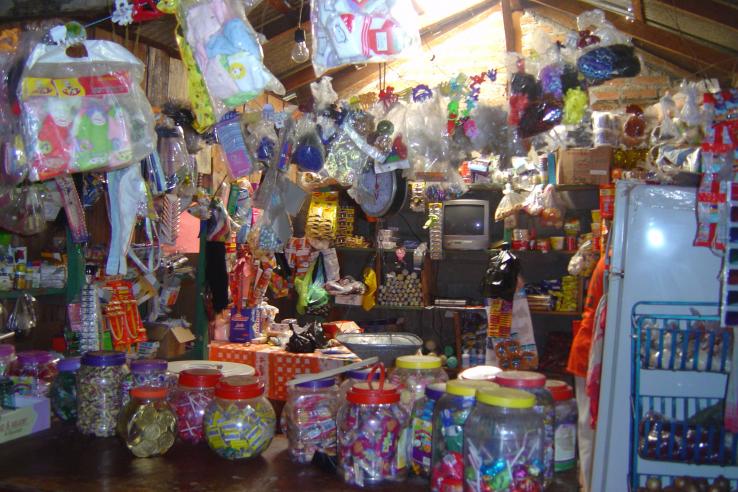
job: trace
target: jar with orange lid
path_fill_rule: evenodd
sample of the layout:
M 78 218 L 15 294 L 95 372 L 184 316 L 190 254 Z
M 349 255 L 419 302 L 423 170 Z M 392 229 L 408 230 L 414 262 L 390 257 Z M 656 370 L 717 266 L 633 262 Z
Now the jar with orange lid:
M 161 455 L 167 452 L 175 442 L 177 430 L 177 420 L 166 401 L 167 389 L 153 386 L 141 386 L 130 390 L 130 400 L 120 413 L 118 417 L 117 432 L 128 448 L 135 456 L 144 458 Z

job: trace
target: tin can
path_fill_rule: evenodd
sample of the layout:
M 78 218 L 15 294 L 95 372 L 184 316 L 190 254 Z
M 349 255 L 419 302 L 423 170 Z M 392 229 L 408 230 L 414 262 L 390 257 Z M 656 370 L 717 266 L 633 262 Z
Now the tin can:
M 566 250 L 571 251 L 573 251 L 577 249 L 577 237 L 573 236 L 566 236 L 565 240 L 566 242 Z

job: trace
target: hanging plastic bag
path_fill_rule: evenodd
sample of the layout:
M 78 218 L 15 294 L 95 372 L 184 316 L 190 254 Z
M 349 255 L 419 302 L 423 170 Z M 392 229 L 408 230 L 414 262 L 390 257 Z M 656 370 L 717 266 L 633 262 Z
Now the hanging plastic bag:
M 28 176 L 28 165 L 22 139 L 20 135 L 11 135 L 4 137 L 0 137 L 0 185 L 15 186 L 21 183 Z
M 294 129 L 295 137 L 295 148 L 292 157 L 292 162 L 298 165 L 301 170 L 309 172 L 319 172 L 323 167 L 325 159 L 325 150 L 319 134 L 316 123 L 310 118 L 306 116 L 297 122 Z
M 641 69 L 640 62 L 632 46 L 619 44 L 592 49 L 578 58 L 577 63 L 578 70 L 586 79 L 589 85 L 598 85 L 612 79 L 617 78 L 634 77 L 639 74 Z
M 579 248 L 576 253 L 571 259 L 568 266 L 568 271 L 570 275 L 588 278 L 592 273 L 596 264 L 598 256 L 598 252 L 593 247 L 592 240 L 587 240 Z
M 349 64 L 379 63 L 409 57 L 418 52 L 421 45 L 418 17 L 411 0 L 378 0 L 367 2 L 358 2 L 351 0 L 311 0 L 312 47 L 312 61 L 315 72 L 319 76 L 329 69 Z
M 532 216 L 539 216 L 544 209 L 543 198 L 543 185 L 535 185 L 534 187 L 526 198 L 523 204 L 523 208 L 525 212 Z
M 17 299 L 13 310 L 8 319 L 6 327 L 7 331 L 11 331 L 20 337 L 27 337 L 37 325 L 36 308 L 36 299 L 29 294 L 25 293 Z
M 140 85 L 144 70 L 143 63 L 122 46 L 111 41 L 85 41 L 77 47 L 84 52 L 80 58 L 65 46 L 37 45 L 27 62 L 18 92 L 22 113 L 22 127 L 30 168 L 30 179 L 34 181 L 49 179 L 61 174 L 122 167 L 141 160 L 154 151 L 153 111 Z
M 232 178 L 236 179 L 250 175 L 255 170 L 253 165 L 242 133 L 240 121 L 238 114 L 234 112 L 228 114 L 220 122 L 215 125 L 215 134 L 219 143 L 225 152 L 226 160 L 228 166 L 229 174 Z
M 329 302 L 330 296 L 324 287 L 326 280 L 326 276 L 323 257 L 321 254 L 316 259 L 316 264 L 313 271 L 313 278 L 307 292 L 307 305 L 306 314 L 315 314 Z
M 256 33 L 248 21 L 243 3 L 237 0 L 181 0 L 178 9 L 178 17 L 181 23 L 186 40 L 190 47 L 202 75 L 213 105 L 214 113 L 217 118 L 222 118 L 229 109 L 234 109 L 253 99 L 267 90 L 283 96 L 286 92 L 282 85 L 263 64 L 263 52 Z
M 46 222 L 44 218 L 43 198 L 44 188 L 42 185 L 29 185 L 19 188 L 11 189 L 4 199 L 9 201 L 4 207 L 0 208 L 0 227 L 20 235 L 34 235 L 44 231 L 46 227 Z
M 540 225 L 547 227 L 562 228 L 564 224 L 564 211 L 557 196 L 555 186 L 549 184 L 544 188 L 542 195 L 542 201 L 543 209 L 540 215 Z
M 481 289 L 483 297 L 488 298 L 500 298 L 508 301 L 512 301 L 515 295 L 517 288 L 518 275 L 520 271 L 520 264 L 518 258 L 508 250 L 502 250 L 496 255 L 490 257 L 488 265 L 483 277 L 482 282 Z
M 523 196 L 512 189 L 512 187 L 508 182 L 503 191 L 503 196 L 495 211 L 495 221 L 500 221 L 515 214 L 522 209 L 525 201 Z

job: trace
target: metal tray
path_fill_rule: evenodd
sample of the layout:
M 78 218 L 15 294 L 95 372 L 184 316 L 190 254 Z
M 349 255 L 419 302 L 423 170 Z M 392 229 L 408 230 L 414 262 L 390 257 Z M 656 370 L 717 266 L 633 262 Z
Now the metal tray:
M 416 354 L 423 344 L 422 339 L 411 333 L 397 332 L 399 333 L 375 333 L 371 334 L 367 333 L 343 334 L 336 335 L 336 339 L 359 357 L 363 359 L 373 356 L 377 356 L 382 363 L 387 367 L 393 367 L 395 363 L 395 359 L 400 356 Z

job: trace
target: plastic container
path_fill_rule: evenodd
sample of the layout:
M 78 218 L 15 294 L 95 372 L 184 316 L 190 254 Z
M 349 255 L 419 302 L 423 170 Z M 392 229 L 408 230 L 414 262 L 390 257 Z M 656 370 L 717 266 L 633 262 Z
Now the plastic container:
M 458 374 L 458 379 L 463 380 L 477 380 L 494 381 L 496 375 L 503 371 L 500 368 L 495 366 L 480 365 L 478 366 L 471 367 Z
M 0 344 L 0 377 L 8 374 L 10 367 L 16 358 L 15 353 L 15 349 L 13 345 L 7 344 Z
M 166 403 L 167 388 L 148 386 L 140 386 L 131 390 L 131 399 L 120 413 L 117 428 L 119 437 L 123 440 L 130 451 L 137 457 L 143 458 L 161 455 L 167 452 L 175 442 L 177 430 L 177 418 Z
M 339 390 L 334 377 L 302 383 L 288 387 L 287 400 L 282 414 L 286 424 L 286 431 L 289 442 L 289 454 L 293 461 L 300 463 L 310 463 L 317 452 L 332 457 L 336 457 L 336 419 L 339 403 Z
M 338 471 L 346 483 L 362 487 L 385 482 L 399 482 L 407 477 L 406 448 L 408 414 L 400 402 L 400 392 L 397 386 L 385 382 L 384 366 L 380 363 L 371 370 L 379 372 L 379 380 L 375 383 L 371 375 L 366 383 L 356 383 L 346 395 L 346 400 L 340 407 L 337 418 L 338 456 Z
M 413 474 L 429 478 L 431 469 L 432 451 L 433 413 L 437 402 L 445 393 L 447 383 L 434 383 L 427 386 L 423 397 L 415 401 L 410 420 L 410 435 L 408 445 L 408 460 Z
M 221 372 L 215 369 L 188 369 L 179 373 L 177 387 L 170 392 L 169 399 L 170 406 L 177 418 L 178 435 L 184 442 L 197 443 L 204 441 L 203 426 L 203 419 L 206 409 L 214 400 L 215 387 L 222 377 Z
M 431 476 L 430 487 L 432 491 L 439 492 L 445 490 L 448 481 L 463 480 L 463 455 L 464 425 L 476 402 L 476 394 L 479 388 L 496 388 L 497 384 L 487 381 L 459 380 L 450 380 L 446 385 L 446 393 L 437 401 L 433 414 Z
M 533 409 L 536 403 L 534 395 L 522 391 L 509 388 L 480 389 L 477 394 L 477 404 L 465 423 L 464 464 L 465 490 L 474 492 L 491 491 L 522 491 L 539 492 L 543 490 L 542 475 L 542 457 L 543 423 L 541 415 Z
M 15 409 L 15 395 L 13 390 L 14 386 L 13 382 L 9 376 L 0 376 L 0 408 L 11 409 Z
M 258 456 L 268 447 L 274 436 L 276 428 L 276 416 L 273 408 L 264 395 L 264 385 L 255 378 L 246 376 L 229 376 L 221 379 L 215 387 L 215 398 L 208 407 L 203 418 L 203 427 L 206 440 L 210 448 L 220 456 L 232 460 L 246 459 Z
M 121 410 L 120 387 L 125 371 L 124 366 L 126 358 L 125 353 L 116 351 L 92 351 L 82 355 L 81 366 L 77 374 L 77 428 L 81 433 L 103 437 L 107 437 L 115 434 L 118 416 Z
M 61 360 L 57 365 L 58 374 L 51 386 L 49 392 L 50 404 L 53 411 L 56 416 L 63 421 L 74 421 L 77 417 L 77 372 L 81 365 L 81 361 L 79 357 L 73 357 Z
M 129 373 L 125 375 L 121 387 L 121 397 L 122 405 L 125 406 L 130 399 L 130 390 L 136 387 L 145 386 L 168 388 L 170 384 L 167 372 L 168 363 L 164 360 L 158 359 L 137 359 L 131 361 Z
M 441 358 L 434 356 L 410 355 L 398 357 L 395 362 L 395 368 L 390 375 L 389 380 L 390 384 L 397 385 L 401 392 L 401 403 L 409 414 L 412 410 L 415 401 L 423 396 L 427 385 L 434 383 L 445 382 L 449 379 L 442 367 Z
M 542 416 L 544 425 L 543 444 L 543 476 L 547 485 L 552 479 L 554 472 L 554 423 L 555 419 L 554 402 L 552 395 L 545 387 L 546 379 L 543 374 L 530 371 L 519 371 L 514 370 L 502 372 L 496 376 L 495 382 L 504 387 L 519 389 L 533 394 L 536 398 L 534 409 Z
M 56 365 L 58 358 L 51 352 L 39 350 L 17 352 L 17 357 L 10 370 L 10 375 L 17 378 L 14 390 L 16 394 L 35 396 L 47 396 L 50 387 L 58 372 Z
M 548 380 L 545 387 L 550 391 L 554 400 L 555 413 L 554 428 L 554 468 L 555 472 L 571 470 L 576 466 L 576 436 L 578 412 L 573 388 L 564 382 L 556 380 Z
M 362 382 L 366 382 L 371 369 L 369 367 L 364 369 L 353 370 L 345 373 L 345 378 L 339 386 L 339 402 L 345 401 L 347 392 L 357 383 Z M 374 372 L 372 377 L 376 380 L 379 375 L 377 372 Z

